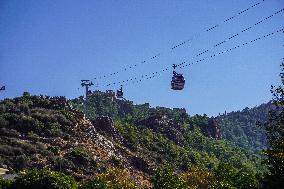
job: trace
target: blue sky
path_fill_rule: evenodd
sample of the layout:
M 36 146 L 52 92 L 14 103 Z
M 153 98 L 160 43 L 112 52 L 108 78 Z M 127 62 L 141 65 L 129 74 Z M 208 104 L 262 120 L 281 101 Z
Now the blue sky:
M 80 79 L 90 79 L 99 84 L 93 90 L 117 89 L 120 85 L 105 86 L 106 84 L 158 71 L 173 64 L 178 64 L 185 60 L 189 60 L 196 54 L 209 48 L 210 52 L 202 56 L 202 58 L 246 42 L 284 27 L 284 11 L 236 37 L 222 45 L 212 48 L 217 43 L 250 26 L 284 7 L 284 0 L 257 1 L 253 0 L 153 0 L 102 0 L 98 1 L 52 0 L 47 1 L 29 0 L 22 1 L 10 0 L 0 0 L 0 84 L 6 85 L 6 91 L 0 93 L 0 99 L 19 96 L 26 90 L 33 94 L 62 95 L 72 99 L 84 93 L 80 85 Z M 134 84 L 130 83 L 124 87 L 125 97 L 137 104 L 148 102 L 153 106 L 178 107 L 185 107 L 190 114 L 201 114 L 216 115 L 220 113 L 242 109 L 246 107 L 252 107 L 271 100 L 270 85 L 279 83 L 280 62 L 283 57 L 284 33 L 275 35 L 222 55 L 188 67 L 177 70 L 183 73 L 186 79 L 186 85 L 184 91 L 172 91 L 170 88 L 171 70 L 155 78 Z M 262 3 L 210 32 L 203 32 L 208 28 L 217 24 L 258 2 Z M 121 71 L 124 67 L 138 63 L 158 53 L 162 53 L 160 57 L 129 70 Z M 168 50 L 173 46 L 193 37 L 190 42 L 174 50 Z M 95 77 L 101 76 L 120 70 L 119 74 L 102 79 L 94 80 Z

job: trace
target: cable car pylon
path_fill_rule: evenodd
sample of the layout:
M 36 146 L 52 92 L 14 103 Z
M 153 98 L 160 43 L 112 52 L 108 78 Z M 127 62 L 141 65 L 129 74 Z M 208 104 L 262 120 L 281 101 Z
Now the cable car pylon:
M 81 86 L 84 87 L 85 87 L 85 99 L 87 102 L 88 95 L 89 95 L 91 91 L 89 89 L 90 86 L 94 85 L 92 81 L 90 80 L 81 80 Z
M 81 86 L 84 87 L 85 87 L 85 99 L 83 103 L 84 107 L 84 112 L 85 116 L 87 112 L 87 107 L 88 97 L 91 92 L 89 89 L 90 86 L 94 85 L 92 81 L 90 80 L 81 80 Z

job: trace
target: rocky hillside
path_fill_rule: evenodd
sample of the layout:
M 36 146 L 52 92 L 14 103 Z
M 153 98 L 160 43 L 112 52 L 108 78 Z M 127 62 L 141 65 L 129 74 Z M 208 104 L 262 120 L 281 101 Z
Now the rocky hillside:
M 264 129 L 259 126 L 258 123 L 262 123 L 268 120 L 268 112 L 274 108 L 271 102 L 252 108 L 246 108 L 240 111 L 225 113 L 214 118 L 209 118 L 205 115 L 201 115 L 189 116 L 184 109 L 175 108 L 171 109 L 163 107 L 159 107 L 153 108 L 147 103 L 139 105 L 134 105 L 133 102 L 125 100 L 118 100 L 114 98 L 110 98 L 107 93 L 96 91 L 90 94 L 86 114 L 89 119 L 94 119 L 98 116 L 102 116 L 106 115 L 113 118 L 115 120 L 126 119 L 136 125 L 140 125 L 143 121 L 147 126 L 154 130 L 159 129 L 154 125 L 158 125 L 163 122 L 165 117 L 169 118 L 170 121 L 169 126 L 165 123 L 164 125 L 168 130 L 175 129 L 175 132 L 169 132 L 170 134 L 174 133 L 178 135 L 179 132 L 183 132 L 181 127 L 185 124 L 190 125 L 191 129 L 200 129 L 205 136 L 212 138 L 219 139 L 223 138 L 228 141 L 241 148 L 258 153 L 266 147 L 265 134 Z M 83 110 L 82 103 L 83 105 L 83 97 L 72 100 L 72 102 L 75 108 Z M 172 124 L 176 122 L 176 126 Z
M 139 175 L 139 171 L 131 168 L 132 164 L 139 163 L 139 159 L 130 151 L 122 146 L 123 139 L 113 124 L 111 119 L 107 117 L 98 117 L 94 125 L 85 117 L 83 113 L 73 109 L 69 102 L 63 97 L 33 96 L 26 94 L 22 97 L 1 101 L 0 106 L 0 141 L 0 167 L 8 168 L 9 170 L 18 171 L 32 168 L 36 168 L 40 169 L 45 168 L 64 172 L 73 176 L 78 179 L 86 178 L 116 166 L 118 164 Z
M 67 100 L 63 97 L 33 96 L 25 92 L 23 96 L 12 99 L 0 100 L 0 167 L 7 168 L 13 172 L 17 172 L 34 168 L 59 171 L 72 176 L 77 180 L 85 180 L 97 175 L 112 175 L 112 177 L 123 174 L 122 178 L 129 178 L 134 184 L 147 187 L 151 186 L 151 178 L 156 172 L 159 167 L 169 165 L 177 172 L 181 174 L 198 169 L 210 171 L 214 170 L 222 163 L 228 163 L 237 170 L 245 170 L 249 174 L 255 174 L 263 171 L 259 156 L 234 145 L 229 141 L 222 139 L 220 127 L 216 119 L 198 115 L 190 116 L 180 109 L 173 110 L 159 107 L 153 109 L 147 104 L 134 106 L 132 102 L 112 99 L 102 93 L 91 94 L 87 105 L 86 116 L 82 112 L 82 99 Z M 112 174 L 108 172 L 112 170 Z

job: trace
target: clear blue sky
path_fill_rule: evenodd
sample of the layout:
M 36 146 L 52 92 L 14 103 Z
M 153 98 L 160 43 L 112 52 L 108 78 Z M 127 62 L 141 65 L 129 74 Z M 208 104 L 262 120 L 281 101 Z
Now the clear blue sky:
M 219 23 L 242 10 L 260 1 L 252 0 L 135 0 L 50 0 L 46 1 L 32 0 L 0 0 L 0 84 L 6 85 L 6 91 L 0 93 L 0 99 L 20 96 L 25 90 L 34 94 L 63 95 L 69 98 L 77 97 L 84 92 L 80 85 L 80 79 L 92 79 L 98 76 L 117 71 L 126 66 L 138 63 L 162 51 L 163 53 L 160 57 L 148 63 L 98 82 L 102 84 L 122 80 L 127 78 L 160 70 L 174 63 L 177 64 L 201 51 L 211 47 L 247 27 L 283 8 L 284 0 L 266 0 L 260 5 L 210 32 L 202 32 L 207 28 Z M 270 85 L 279 83 L 280 65 L 284 50 L 284 34 L 279 34 L 223 55 L 183 69 L 178 69 L 186 76 L 186 88 L 182 91 L 172 91 L 170 88 L 171 70 L 156 78 L 135 84 L 130 84 L 124 87 L 125 97 L 135 103 L 149 102 L 153 106 L 178 107 L 185 107 L 190 114 L 203 113 L 214 116 L 220 112 L 237 110 L 261 104 L 271 100 Z M 284 27 L 284 11 L 228 42 L 214 49 L 204 57 L 258 37 Z M 201 34 L 189 44 L 183 46 L 173 51 L 167 50 L 172 46 L 197 34 Z M 102 90 L 111 89 L 115 90 L 120 86 L 92 88 Z

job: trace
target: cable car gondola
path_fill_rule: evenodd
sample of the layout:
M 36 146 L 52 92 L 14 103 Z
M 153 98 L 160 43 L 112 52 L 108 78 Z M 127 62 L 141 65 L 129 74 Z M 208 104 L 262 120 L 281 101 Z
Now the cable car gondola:
M 122 85 L 121 87 L 118 91 L 117 89 L 116 97 L 119 98 L 123 98 L 123 94 Z
M 185 84 L 185 80 L 183 76 L 183 74 L 175 73 L 177 72 L 173 71 L 173 74 L 171 82 L 171 89 L 176 90 L 181 90 L 183 89 Z M 173 65 L 174 71 L 177 66 L 174 63 Z

